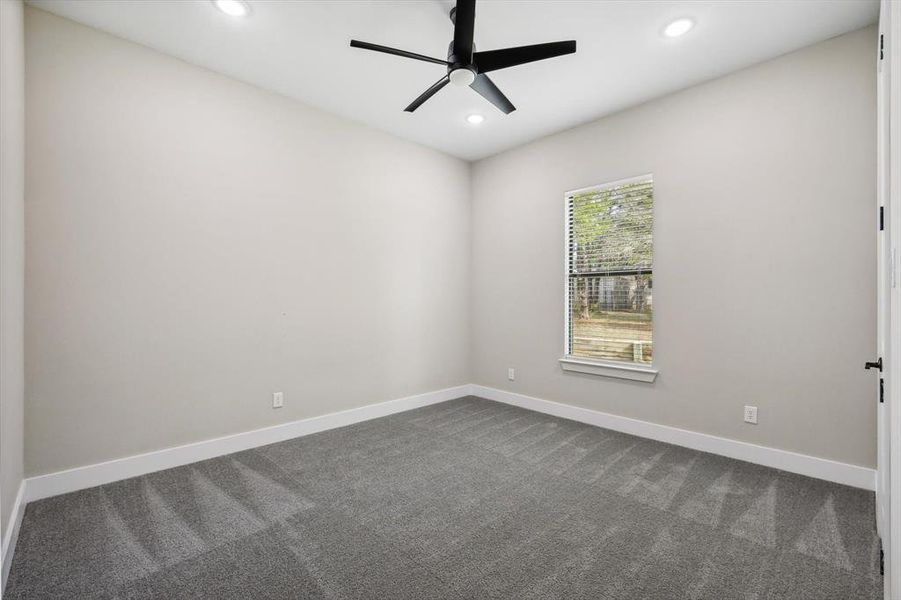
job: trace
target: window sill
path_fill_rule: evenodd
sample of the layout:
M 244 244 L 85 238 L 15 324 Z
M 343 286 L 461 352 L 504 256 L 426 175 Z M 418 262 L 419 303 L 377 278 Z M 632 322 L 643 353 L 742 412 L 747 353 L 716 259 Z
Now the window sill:
M 597 361 L 569 356 L 558 359 L 563 370 L 602 376 L 650 383 L 654 382 L 659 371 L 649 367 L 626 363 L 620 364 L 611 362 Z

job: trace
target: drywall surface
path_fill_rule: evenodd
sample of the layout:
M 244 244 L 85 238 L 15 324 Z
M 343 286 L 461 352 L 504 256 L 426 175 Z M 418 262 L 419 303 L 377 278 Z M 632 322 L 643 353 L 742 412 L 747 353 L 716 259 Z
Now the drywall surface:
M 863 362 L 875 358 L 875 29 L 870 26 L 731 75 L 478 162 L 473 169 L 472 369 L 475 383 L 634 418 L 869 467 L 875 464 L 876 374 L 863 370 Z M 562 371 L 558 362 L 564 351 L 564 192 L 652 172 L 655 184 L 654 273 L 654 361 L 661 374 L 651 385 Z M 759 425 L 744 424 L 742 417 L 744 404 L 759 406 Z M 507 367 L 516 367 L 516 381 L 507 381 Z
M 9 530 L 11 513 L 23 476 L 24 362 L 24 205 L 25 103 L 23 6 L 20 0 L 2 0 L 0 4 L 0 525 L 1 539 L 5 541 Z
M 27 354 L 26 472 L 36 475 L 468 383 L 470 248 L 470 168 L 468 163 L 321 112 L 30 7 L 26 10 L 27 76 Z M 285 392 L 285 407 L 272 409 L 272 393 Z
M 37 10 L 26 9 L 28 102 L 26 353 L 27 373 L 26 472 L 36 475 L 470 382 L 537 397 L 864 466 L 874 465 L 876 377 L 861 366 L 874 355 L 875 29 L 864 29 L 476 163 L 472 166 Z M 563 372 L 563 192 L 649 172 L 655 176 L 654 362 L 661 374 L 652 385 Z M 744 404 L 759 406 L 759 425 L 742 423 Z M 270 408 L 274 391 L 285 391 L 285 408 Z M 516 382 L 506 381 L 507 367 L 516 367 Z

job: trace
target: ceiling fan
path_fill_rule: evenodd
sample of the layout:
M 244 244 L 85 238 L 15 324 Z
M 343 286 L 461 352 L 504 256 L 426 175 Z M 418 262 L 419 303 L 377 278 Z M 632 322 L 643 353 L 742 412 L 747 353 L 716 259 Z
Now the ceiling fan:
M 450 82 L 460 86 L 469 86 L 507 115 L 516 109 L 485 73 L 576 52 L 576 41 L 572 40 L 476 52 L 473 42 L 476 0 L 458 0 L 455 8 L 450 10 L 450 17 L 454 25 L 454 37 L 449 47 L 447 59 L 443 60 L 407 51 L 351 39 L 350 46 L 443 65 L 447 67 L 447 74 L 436 82 L 404 109 L 408 112 L 413 112 Z

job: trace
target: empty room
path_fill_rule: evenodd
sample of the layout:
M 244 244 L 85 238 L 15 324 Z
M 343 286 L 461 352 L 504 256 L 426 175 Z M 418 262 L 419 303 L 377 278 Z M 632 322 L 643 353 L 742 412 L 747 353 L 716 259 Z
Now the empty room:
M 0 529 L 3 599 L 654 600 L 707 599 L 901 600 L 901 264 L 901 22 L 900 0 L 0 0 Z

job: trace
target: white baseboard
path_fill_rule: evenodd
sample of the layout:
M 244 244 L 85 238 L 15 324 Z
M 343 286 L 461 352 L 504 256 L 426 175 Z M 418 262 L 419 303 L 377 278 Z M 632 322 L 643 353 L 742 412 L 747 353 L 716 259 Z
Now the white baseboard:
M 876 483 L 876 470 L 811 456 L 676 428 L 537 398 L 489 387 L 474 384 L 469 387 L 472 395 L 621 432 L 761 465 L 837 483 L 873 491 Z
M 29 478 L 25 482 L 25 497 L 28 502 L 183 465 L 356 423 L 461 397 L 469 393 L 469 384 L 384 402 L 213 439 Z
M 467 384 L 251 431 L 29 478 L 24 483 L 24 501 L 28 502 L 208 459 L 437 403 L 471 394 L 492 400 L 647 438 L 869 490 L 875 490 L 875 470 L 815 457 L 605 413 L 479 385 Z
M 5 586 L 12 562 L 13 557 L 18 536 L 24 514 L 26 502 L 25 500 L 26 486 L 24 479 L 20 484 L 13 506 L 8 527 L 3 533 L 2 546 L 0 550 L 0 568 L 2 568 L 2 575 L 0 575 L 0 597 Z

